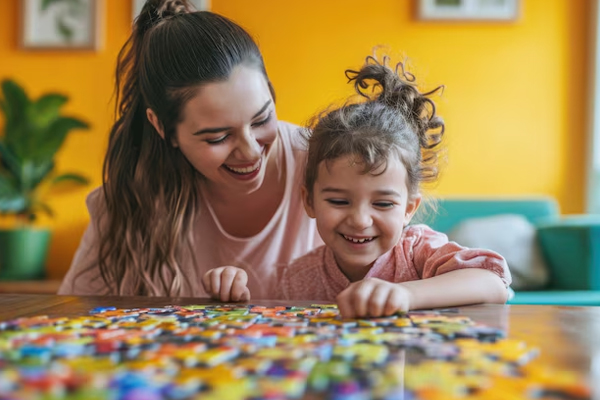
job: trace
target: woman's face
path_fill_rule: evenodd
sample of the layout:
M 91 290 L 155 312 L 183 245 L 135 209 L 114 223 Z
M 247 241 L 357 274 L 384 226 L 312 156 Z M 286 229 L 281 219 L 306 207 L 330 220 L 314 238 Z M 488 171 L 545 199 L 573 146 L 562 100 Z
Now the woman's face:
M 207 180 L 209 186 L 220 191 L 232 191 L 250 193 L 258 189 L 264 181 L 267 162 L 273 156 L 277 134 L 277 121 L 274 102 L 264 75 L 257 69 L 245 66 L 238 66 L 232 72 L 228 80 L 206 84 L 201 87 L 193 98 L 189 100 L 182 111 L 182 122 L 177 125 L 175 144 L 189 161 Z

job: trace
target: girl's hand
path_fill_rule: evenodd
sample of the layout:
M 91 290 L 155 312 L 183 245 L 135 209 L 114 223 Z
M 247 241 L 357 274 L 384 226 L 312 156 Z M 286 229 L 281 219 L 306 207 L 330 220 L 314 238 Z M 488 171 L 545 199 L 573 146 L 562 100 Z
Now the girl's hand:
M 412 294 L 407 288 L 398 283 L 394 283 L 376 278 L 368 278 L 353 283 L 338 295 L 336 299 L 340 313 L 343 318 L 379 317 L 389 316 L 399 311 L 409 311 Z
M 202 281 L 205 291 L 213 298 L 225 302 L 231 302 L 246 301 L 250 300 L 250 293 L 247 287 L 248 275 L 243 269 L 231 266 L 214 268 L 210 270 L 203 276 Z

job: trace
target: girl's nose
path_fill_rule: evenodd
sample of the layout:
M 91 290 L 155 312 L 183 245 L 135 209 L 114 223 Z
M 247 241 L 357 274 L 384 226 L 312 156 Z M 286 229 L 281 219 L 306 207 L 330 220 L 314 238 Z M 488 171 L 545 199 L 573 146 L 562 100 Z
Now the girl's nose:
M 357 207 L 351 210 L 351 214 L 348 219 L 348 222 L 351 227 L 358 230 L 362 230 L 367 228 L 372 225 L 372 218 L 369 212 L 363 207 Z

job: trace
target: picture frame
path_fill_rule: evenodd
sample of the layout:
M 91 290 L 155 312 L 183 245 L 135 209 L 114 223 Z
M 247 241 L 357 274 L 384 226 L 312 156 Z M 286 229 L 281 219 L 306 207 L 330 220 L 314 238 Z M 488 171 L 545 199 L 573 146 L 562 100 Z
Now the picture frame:
M 210 11 L 210 0 L 189 0 L 189 2 L 193 4 L 197 11 Z M 132 19 L 134 19 L 138 16 L 142 9 L 144 4 L 145 4 L 146 0 L 132 0 Z
M 29 50 L 97 50 L 101 47 L 100 32 L 104 0 L 21 0 L 22 7 L 21 14 L 20 45 L 22 49 Z
M 518 19 L 520 11 L 520 0 L 418 0 L 417 14 L 417 18 L 421 20 L 471 21 L 514 21 Z

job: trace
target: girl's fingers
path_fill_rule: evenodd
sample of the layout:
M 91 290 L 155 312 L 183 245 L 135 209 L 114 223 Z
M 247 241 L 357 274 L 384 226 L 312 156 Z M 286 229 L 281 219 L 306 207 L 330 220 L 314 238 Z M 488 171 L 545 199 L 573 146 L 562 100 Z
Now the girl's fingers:
M 405 293 L 400 290 L 391 290 L 387 299 L 384 310 L 384 316 L 388 316 L 392 315 L 397 312 L 402 311 L 408 311 L 408 305 L 406 299 Z
M 353 284 L 343 291 L 336 297 L 336 301 L 338 306 L 338 309 L 342 318 L 354 318 L 354 311 L 351 300 L 352 298 Z
M 363 316 L 378 317 L 382 316 L 384 311 L 385 306 L 388 299 L 390 290 L 386 286 L 382 285 L 376 285 L 373 289 L 369 297 L 365 300 L 367 307 L 367 312 Z
M 351 305 L 353 309 L 354 318 L 368 316 L 368 303 L 372 293 L 373 289 L 373 285 L 370 281 L 366 281 L 362 280 L 355 286 L 352 294 Z

